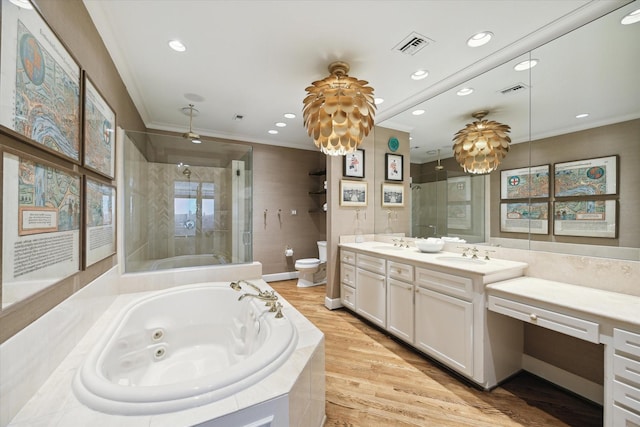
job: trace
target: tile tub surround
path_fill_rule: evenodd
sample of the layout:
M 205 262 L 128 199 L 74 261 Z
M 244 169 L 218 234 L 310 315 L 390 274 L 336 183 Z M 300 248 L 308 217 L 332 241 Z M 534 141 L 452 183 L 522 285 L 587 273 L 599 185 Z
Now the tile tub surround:
M 288 361 L 262 381 L 230 397 L 202 406 L 172 413 L 149 416 L 117 416 L 100 413 L 81 404 L 71 390 L 71 383 L 77 369 L 82 363 L 88 351 L 122 308 L 131 301 L 148 294 L 148 292 L 119 295 L 102 317 L 93 326 L 34 396 L 8 425 L 13 426 L 54 424 L 58 425 L 127 426 L 190 426 L 246 409 L 271 399 L 277 402 L 284 396 L 288 397 L 278 404 L 274 425 L 307 426 L 321 426 L 324 417 L 324 335 L 283 299 L 283 314 L 291 319 L 298 330 L 299 337 L 296 349 Z M 254 280 L 262 288 L 267 286 L 264 281 Z M 283 417 L 289 418 L 282 424 Z

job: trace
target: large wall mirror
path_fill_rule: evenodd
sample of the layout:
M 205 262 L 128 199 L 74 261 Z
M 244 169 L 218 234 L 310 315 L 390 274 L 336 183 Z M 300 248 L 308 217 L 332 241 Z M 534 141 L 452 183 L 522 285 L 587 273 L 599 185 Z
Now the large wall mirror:
M 408 230 L 414 238 L 436 235 L 459 235 L 474 243 L 498 244 L 503 246 L 635 260 L 640 260 L 640 191 L 640 88 L 637 84 L 637 72 L 640 68 L 640 51 L 636 45 L 640 37 L 640 23 L 621 25 L 621 18 L 640 7 L 640 1 L 634 1 L 621 8 L 428 100 L 379 124 L 384 127 L 408 130 L 411 136 L 411 168 L 412 228 Z M 481 176 L 466 175 L 452 157 L 452 140 L 455 133 L 474 120 L 471 113 L 488 109 L 487 119 L 510 125 L 512 144 L 509 152 L 497 171 Z M 550 193 L 547 197 L 519 201 L 532 205 L 549 217 L 547 230 L 540 229 L 540 221 L 528 220 L 525 227 L 506 224 L 504 210 L 508 203 L 501 191 L 510 170 L 531 168 L 549 164 Z M 609 157 L 614 160 L 616 168 L 607 179 L 616 184 L 613 194 L 588 196 L 589 190 L 577 197 L 554 195 L 554 170 L 569 165 L 569 170 L 596 166 Z M 608 218 L 605 232 L 598 233 L 596 223 L 578 222 L 576 231 L 561 230 L 561 219 L 556 213 L 567 207 L 586 203 L 585 213 L 604 206 L 604 214 L 593 218 Z M 523 61 L 537 61 L 533 68 L 517 71 L 514 67 Z M 426 111 L 421 116 L 411 114 L 418 109 Z M 465 96 L 463 89 L 473 90 Z

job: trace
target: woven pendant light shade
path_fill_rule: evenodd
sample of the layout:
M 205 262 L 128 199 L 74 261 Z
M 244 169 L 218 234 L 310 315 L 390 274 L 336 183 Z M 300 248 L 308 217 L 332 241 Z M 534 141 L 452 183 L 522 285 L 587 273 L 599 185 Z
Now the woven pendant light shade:
M 372 87 L 368 86 L 368 82 L 347 76 L 349 65 L 344 62 L 333 62 L 329 67 L 330 76 L 318 81 L 313 82 L 312 86 L 306 87 L 307 95 L 303 101 L 303 113 L 304 125 L 315 144 L 322 152 L 328 155 L 343 155 L 353 152 L 367 135 L 374 125 L 375 104 Z
M 477 174 L 481 174 L 488 173 L 496 169 L 508 152 L 511 139 L 507 134 L 510 132 L 510 126 L 495 121 L 483 120 L 489 111 L 480 111 L 471 115 L 478 120 L 468 124 L 462 129 L 457 132 L 454 137 L 453 151 L 456 160 L 463 168 L 467 172 Z

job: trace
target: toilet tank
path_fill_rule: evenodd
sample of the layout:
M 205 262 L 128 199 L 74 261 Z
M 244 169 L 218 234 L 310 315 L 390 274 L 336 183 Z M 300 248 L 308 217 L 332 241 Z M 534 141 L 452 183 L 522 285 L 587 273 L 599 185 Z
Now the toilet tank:
M 327 260 L 327 242 L 325 241 L 318 241 L 317 243 L 318 247 L 318 251 L 319 257 L 320 262 L 326 262 Z

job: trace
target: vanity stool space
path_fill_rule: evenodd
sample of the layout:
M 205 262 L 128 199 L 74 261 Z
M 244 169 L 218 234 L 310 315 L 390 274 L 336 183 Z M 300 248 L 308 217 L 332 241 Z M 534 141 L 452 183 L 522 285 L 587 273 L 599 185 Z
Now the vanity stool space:
M 487 286 L 487 306 L 490 311 L 598 344 L 603 344 L 605 357 L 604 376 L 604 397 L 603 401 L 604 423 L 605 427 L 640 427 L 640 297 L 529 277 L 522 277 L 492 284 Z
M 519 262 L 462 258 L 460 254 L 442 252 L 434 254 L 420 252 L 415 248 L 402 248 L 381 242 L 361 242 L 340 244 L 341 301 L 343 306 L 410 345 L 420 352 L 436 360 L 486 389 L 494 387 L 500 382 L 521 369 L 521 347 L 512 348 L 513 339 L 522 341 L 521 323 L 517 320 L 487 311 L 484 289 L 487 284 L 521 276 L 528 264 Z

